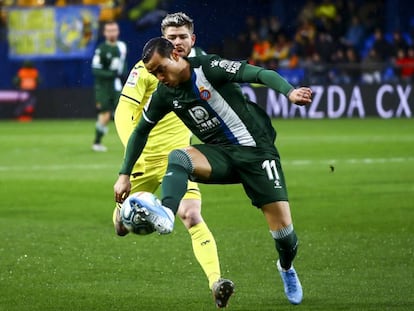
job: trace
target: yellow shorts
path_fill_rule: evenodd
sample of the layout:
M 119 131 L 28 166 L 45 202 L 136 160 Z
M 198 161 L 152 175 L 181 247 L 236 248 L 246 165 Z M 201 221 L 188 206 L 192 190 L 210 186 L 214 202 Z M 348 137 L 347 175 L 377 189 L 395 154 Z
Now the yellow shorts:
M 166 150 L 161 154 L 149 153 L 145 148 L 142 155 L 135 165 L 130 179 L 132 187 L 130 192 L 147 191 L 153 193 L 155 193 L 161 183 L 167 167 L 168 159 L 168 154 L 173 148 L 167 147 L 172 149 Z M 114 119 L 116 128 L 119 136 L 125 147 L 132 132 L 139 120 L 139 114 L 137 106 L 134 104 L 120 101 L 116 109 Z M 197 183 L 188 180 L 188 189 L 183 199 L 201 199 L 201 194 Z M 171 143 L 171 138 L 165 140 Z
M 160 161 L 145 161 L 145 172 L 141 175 L 132 175 L 130 179 L 131 183 L 131 194 L 139 191 L 147 191 L 153 193 L 155 193 L 161 183 L 166 170 L 167 164 L 167 158 L 163 159 L 160 159 Z M 188 180 L 188 185 L 186 194 L 184 195 L 183 199 L 201 199 L 201 194 L 197 183 Z

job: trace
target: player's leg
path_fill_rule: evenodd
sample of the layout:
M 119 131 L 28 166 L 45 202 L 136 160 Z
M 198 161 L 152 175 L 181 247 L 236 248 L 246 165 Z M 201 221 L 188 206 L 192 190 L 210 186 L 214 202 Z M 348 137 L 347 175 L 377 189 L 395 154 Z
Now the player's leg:
M 298 240 L 294 230 L 290 212 L 289 202 L 285 201 L 279 201 L 263 205 L 261 208 L 266 219 L 271 233 L 275 241 L 276 248 L 279 254 L 279 259 L 281 267 L 287 270 L 291 267 L 297 251 Z
M 116 130 L 121 141 L 125 148 L 128 142 L 128 140 L 137 123 L 139 118 L 138 114 L 138 110 L 135 104 L 120 100 L 120 101 L 115 110 L 114 119 Z M 159 184 L 156 174 L 149 177 L 141 178 L 145 172 L 145 165 L 144 161 L 140 160 L 135 163 L 130 179 L 131 183 L 131 194 L 140 191 L 154 192 L 157 188 Z M 128 230 L 123 225 L 120 218 L 120 204 L 117 203 L 113 211 L 113 222 L 116 234 L 122 236 L 128 234 Z
M 99 152 L 103 152 L 107 151 L 107 148 L 102 144 L 102 140 L 104 136 L 108 131 L 108 124 L 111 118 L 111 112 L 109 111 L 102 111 L 100 112 L 99 112 L 97 117 L 97 121 L 95 125 L 95 136 L 94 141 L 92 147 L 93 150 Z
M 266 204 L 261 207 L 269 226 L 270 231 L 275 241 L 276 249 L 279 255 L 279 259 L 277 262 L 277 267 L 281 276 L 284 286 L 285 293 L 289 301 L 293 304 L 300 304 L 303 298 L 303 292 L 301 284 L 295 269 L 293 266 L 293 261 L 297 253 L 298 241 L 293 225 L 290 213 L 289 203 L 286 201 L 279 201 L 267 204 Z
M 205 167 L 206 170 L 212 169 L 203 154 L 191 147 L 183 149 L 176 149 L 171 152 L 168 157 L 168 162 L 167 169 L 162 182 L 162 190 L 163 196 L 162 201 L 163 205 L 169 208 L 176 214 L 181 201 L 187 191 L 188 185 L 188 180 L 194 172 L 196 167 L 195 164 Z M 203 159 L 205 161 L 198 161 L 199 158 Z
M 297 252 L 298 240 L 294 230 L 289 206 L 287 189 L 284 176 L 277 153 L 271 152 L 265 152 L 259 156 L 244 152 L 238 154 L 237 158 L 242 159 L 251 165 L 242 165 L 240 170 L 243 186 L 246 192 L 252 201 L 253 205 L 260 207 L 267 221 L 270 231 L 275 242 L 276 249 L 279 255 L 279 259 L 277 265 L 280 272 L 288 299 L 293 304 L 300 304 L 303 295 L 301 285 L 294 268 L 292 264 Z M 255 176 L 254 181 L 250 176 Z
M 194 255 L 208 278 L 209 284 L 209 288 L 212 289 L 214 283 L 218 281 L 221 275 L 218 255 L 216 243 L 214 237 L 202 217 L 201 212 L 201 197 L 200 192 L 196 183 L 189 181 L 188 184 L 188 189 L 183 199 L 180 204 L 177 215 L 179 216 L 187 229 L 191 237 Z
M 201 195 L 197 183 L 186 180 L 185 181 L 181 181 L 186 187 L 184 196 L 179 204 L 177 214 L 181 219 L 183 223 L 189 232 L 192 240 L 193 250 L 196 258 L 206 275 L 209 281 L 210 289 L 213 285 L 220 277 L 220 269 L 216 243 L 214 237 L 201 216 Z M 160 182 L 166 173 L 167 165 L 167 159 L 160 156 L 159 160 L 151 162 L 147 161 L 146 166 L 147 171 L 153 174 L 158 174 L 158 181 Z M 146 184 L 141 184 L 142 188 Z M 173 154 L 170 158 L 174 158 Z M 188 179 L 188 175 L 184 178 Z
M 108 123 L 110 122 L 112 115 L 112 111 L 113 107 L 111 104 L 111 93 L 108 91 L 104 91 L 100 90 L 96 92 L 95 96 L 96 98 L 96 102 L 97 120 L 95 126 L 95 136 L 94 141 L 92 147 L 93 150 L 99 152 L 104 152 L 108 149 L 102 144 L 102 140 L 104 136 L 108 131 Z
M 231 183 L 233 178 L 237 178 L 237 173 L 233 172 L 229 162 L 229 158 L 224 154 L 219 146 L 212 147 L 208 145 L 195 145 L 182 149 L 178 149 L 174 150 L 169 154 L 167 170 L 162 183 L 163 195 L 162 204 L 169 208 L 176 214 L 179 203 L 186 192 L 188 179 L 204 183 Z M 212 164 L 215 168 L 214 175 L 212 175 Z
M 185 190 L 191 189 L 194 183 L 187 180 L 191 177 L 207 181 L 210 177 L 212 168 L 209 161 L 208 156 L 212 156 L 214 159 L 218 157 L 217 162 L 222 163 L 226 162 L 220 156 L 217 150 L 213 149 L 209 155 L 206 155 L 207 151 L 202 148 L 203 152 L 193 147 L 189 147 L 184 149 L 176 150 L 170 153 L 167 170 L 162 182 L 163 194 L 163 204 L 169 207 L 175 207 L 178 201 L 184 196 L 184 198 L 179 205 L 178 214 L 182 219 L 188 229 L 192 239 L 194 253 L 198 261 L 202 267 L 209 281 L 209 285 L 218 308 L 223 308 L 227 306 L 229 299 L 234 291 L 234 283 L 230 280 L 221 278 L 220 268 L 217 249 L 214 237 L 203 220 L 201 214 L 201 201 L 197 202 L 192 197 L 191 191 L 187 191 L 184 195 Z M 191 205 L 195 203 L 199 203 L 196 205 Z

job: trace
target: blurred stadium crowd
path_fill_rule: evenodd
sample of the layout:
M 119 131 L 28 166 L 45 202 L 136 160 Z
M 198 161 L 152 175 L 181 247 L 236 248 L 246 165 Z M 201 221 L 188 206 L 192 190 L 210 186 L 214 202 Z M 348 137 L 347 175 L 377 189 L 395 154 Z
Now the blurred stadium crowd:
M 404 13 L 413 15 L 403 27 L 396 26 L 391 28 L 385 19 L 388 9 L 393 6 L 392 1 L 370 0 L 305 0 L 291 2 L 295 5 L 295 16 L 287 21 L 269 11 L 268 15 L 263 11 L 259 14 L 244 14 L 241 18 L 245 20 L 229 33 L 224 31 L 220 43 L 209 46 L 201 46 L 210 53 L 218 53 L 225 57 L 233 59 L 248 59 L 251 63 L 277 70 L 293 83 L 319 84 L 332 83 L 363 83 L 368 84 L 390 82 L 412 82 L 414 78 L 414 13 Z M 188 1 L 155 0 L 2 0 L 1 40 L 7 40 L 6 29 L 6 7 L 11 6 L 34 7 L 49 5 L 63 6 L 68 5 L 101 5 L 101 21 L 113 19 L 124 20 L 135 23 L 135 30 L 153 26 L 159 31 L 159 22 L 167 10 L 177 11 L 181 6 L 183 12 L 190 6 L 196 6 L 195 2 L 190 5 Z M 205 14 L 209 1 L 201 1 L 199 13 Z M 272 1 L 257 0 L 258 12 L 261 5 L 272 5 Z M 205 20 L 192 12 L 188 12 L 196 21 Z M 399 4 L 399 9 L 404 10 L 405 1 L 394 2 Z M 274 0 L 273 4 L 284 2 Z M 212 1 L 216 6 L 219 1 Z M 250 4 L 255 1 L 246 1 Z
M 275 16 L 266 16 L 258 19 L 253 16 L 247 16 L 244 30 L 233 40 L 226 40 L 223 47 L 224 53 L 227 57 L 234 58 L 249 59 L 251 63 L 277 70 L 290 69 L 282 71 L 288 75 L 297 75 L 297 79 L 311 84 L 340 83 L 356 83 L 411 82 L 414 74 L 414 50 L 412 32 L 414 28 L 404 30 L 396 28 L 389 32 L 385 31 L 384 16 L 384 1 L 364 1 L 360 6 L 354 1 L 345 1 L 324 0 L 320 1 L 307 1 L 300 10 L 294 25 L 293 29 L 289 29 Z

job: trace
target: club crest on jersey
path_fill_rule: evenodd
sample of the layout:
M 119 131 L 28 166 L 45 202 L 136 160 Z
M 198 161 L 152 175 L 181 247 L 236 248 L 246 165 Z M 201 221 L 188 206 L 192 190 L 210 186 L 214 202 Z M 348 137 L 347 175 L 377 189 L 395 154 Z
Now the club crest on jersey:
M 205 89 L 202 86 L 199 91 L 200 91 L 200 97 L 201 99 L 206 101 L 210 99 L 211 98 L 211 94 L 209 90 Z

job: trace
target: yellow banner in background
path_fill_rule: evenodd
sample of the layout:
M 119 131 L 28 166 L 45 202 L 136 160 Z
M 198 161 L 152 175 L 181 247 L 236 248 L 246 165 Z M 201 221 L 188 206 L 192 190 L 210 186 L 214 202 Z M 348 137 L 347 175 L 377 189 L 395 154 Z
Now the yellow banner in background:
M 55 9 L 45 9 L 22 10 L 11 10 L 8 15 L 9 39 L 9 46 L 11 51 L 17 55 L 31 55 L 35 54 L 46 55 L 52 55 L 56 53 L 55 28 L 56 28 L 55 13 Z
M 8 28 L 9 58 L 15 59 L 28 58 L 86 58 L 91 57 L 98 37 L 99 17 L 100 9 L 96 6 L 68 6 L 66 7 L 51 7 L 26 9 L 10 9 L 8 12 Z

